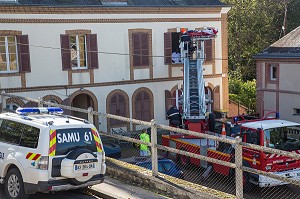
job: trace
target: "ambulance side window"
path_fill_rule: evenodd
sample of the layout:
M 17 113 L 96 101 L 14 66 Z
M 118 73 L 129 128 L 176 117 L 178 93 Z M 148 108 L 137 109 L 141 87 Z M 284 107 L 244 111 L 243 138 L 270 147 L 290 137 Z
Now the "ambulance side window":
M 39 135 L 40 131 L 40 129 L 25 124 L 21 124 L 22 132 L 23 132 L 21 137 L 20 146 L 32 148 L 37 148 L 38 144 Z
M 4 141 L 2 139 L 2 133 L 1 126 L 3 122 L 2 118 L 1 120 L 0 118 L 0 142 Z
M 3 120 L 2 124 L 1 125 L 0 131 L 1 137 L 1 141 L 8 143 L 14 144 L 17 145 L 19 144 L 21 136 L 20 123 L 15 122 L 7 120 Z

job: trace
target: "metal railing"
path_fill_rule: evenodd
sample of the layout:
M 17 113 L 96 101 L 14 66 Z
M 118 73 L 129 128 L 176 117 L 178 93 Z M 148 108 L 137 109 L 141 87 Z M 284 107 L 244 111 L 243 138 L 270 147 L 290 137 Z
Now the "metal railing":
M 99 134 L 108 138 L 125 141 L 129 143 L 144 144 L 151 148 L 151 167 L 153 176 L 158 176 L 158 161 L 161 154 L 166 153 L 175 153 L 177 157 L 186 157 L 199 160 L 200 161 L 204 161 L 210 164 L 213 163 L 234 169 L 235 191 L 236 199 L 244 198 L 243 188 L 245 177 L 245 172 L 261 175 L 274 179 L 299 186 L 300 186 L 300 181 L 292 178 L 279 175 L 273 172 L 266 172 L 248 167 L 243 164 L 243 148 L 247 148 L 260 151 L 264 151 L 266 153 L 276 154 L 291 158 L 294 160 L 300 160 L 300 154 L 280 150 L 256 145 L 242 142 L 242 138 L 238 137 L 234 139 L 226 137 L 220 137 L 215 135 L 205 134 L 200 134 L 200 133 L 158 124 L 153 120 L 149 122 L 103 113 L 93 111 L 93 108 L 82 109 L 44 101 L 40 99 L 34 99 L 5 93 L 1 91 L 2 111 L 5 111 L 6 103 L 6 98 L 16 98 L 22 100 L 36 102 L 40 106 L 47 105 L 60 107 L 64 109 L 86 113 L 88 121 L 95 124 L 94 117 L 95 115 L 99 116 L 100 125 L 99 128 Z M 158 138 L 162 138 L 158 135 L 158 131 L 163 132 L 167 132 L 167 136 L 171 132 L 184 135 L 197 137 L 201 141 L 205 141 L 209 142 L 211 139 L 215 143 L 226 143 L 233 146 L 235 152 L 234 155 L 234 161 L 231 162 L 227 160 L 209 157 L 206 154 L 202 154 L 194 151 L 190 152 L 170 146 L 165 146 L 158 143 Z M 114 129 L 108 125 L 108 120 L 117 120 L 123 122 L 123 126 L 128 127 L 127 131 L 130 132 L 134 129 L 136 131 L 149 128 L 151 129 L 151 143 L 144 142 L 136 138 L 130 137 L 130 133 L 128 135 L 115 133 Z M 212 188 L 216 187 L 217 182 L 213 182 Z M 194 176 L 199 177 L 196 171 Z M 133 154 L 133 148 L 129 153 Z M 186 165 L 184 169 L 188 170 Z M 193 168 L 192 172 L 197 169 Z M 128 150 L 128 147 L 123 149 Z M 210 167 L 207 165 L 206 169 Z

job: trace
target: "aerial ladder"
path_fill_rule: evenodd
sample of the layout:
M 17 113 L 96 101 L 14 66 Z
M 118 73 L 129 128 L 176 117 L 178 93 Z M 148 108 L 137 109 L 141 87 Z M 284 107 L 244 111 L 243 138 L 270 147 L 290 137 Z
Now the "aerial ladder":
M 181 100 L 182 104 L 182 117 L 184 121 L 188 124 L 188 128 L 191 130 L 199 131 L 199 129 L 204 130 L 204 126 L 208 126 L 205 123 L 205 119 L 207 118 L 207 114 L 206 107 L 207 103 L 213 103 L 205 98 L 205 84 L 203 74 L 203 64 L 205 60 L 205 53 L 204 42 L 207 40 L 211 40 L 215 38 L 217 33 L 217 29 L 206 29 L 200 30 L 191 30 L 183 32 L 182 33 L 180 44 L 181 56 L 183 64 L 183 95 Z

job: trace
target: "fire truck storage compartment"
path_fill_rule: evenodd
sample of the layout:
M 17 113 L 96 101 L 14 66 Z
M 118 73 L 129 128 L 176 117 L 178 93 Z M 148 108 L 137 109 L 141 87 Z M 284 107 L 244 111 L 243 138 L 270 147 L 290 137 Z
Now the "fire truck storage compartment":
M 214 140 L 204 139 L 198 139 L 192 138 L 194 139 L 184 138 L 179 138 L 178 140 L 183 142 L 185 143 L 189 143 L 186 145 L 191 145 L 187 147 L 192 147 L 194 145 L 201 147 L 198 149 L 201 150 L 197 153 L 195 154 L 201 154 L 199 155 L 207 156 L 207 149 L 217 150 L 216 149 L 216 144 Z M 207 161 L 203 160 L 200 160 L 200 166 L 204 168 L 207 168 Z M 189 152 L 192 152 L 191 149 L 185 149 Z M 170 144 L 171 146 L 171 141 Z M 195 153 L 194 150 L 193 152 Z

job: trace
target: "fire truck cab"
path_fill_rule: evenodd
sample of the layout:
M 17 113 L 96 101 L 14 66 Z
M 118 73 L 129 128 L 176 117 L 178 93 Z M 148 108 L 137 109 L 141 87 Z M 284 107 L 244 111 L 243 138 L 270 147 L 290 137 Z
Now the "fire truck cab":
M 245 123 L 241 125 L 241 135 L 244 142 L 272 148 L 296 153 L 299 154 L 300 152 L 300 124 L 298 123 L 282 120 L 263 120 L 259 121 Z M 251 167 L 263 171 L 268 172 L 272 172 L 278 175 L 290 178 L 294 178 L 300 181 L 300 161 L 287 157 L 275 154 L 271 154 L 256 150 L 244 147 L 243 150 L 243 162 L 244 166 Z M 267 187 L 281 185 L 288 183 L 264 176 L 263 175 L 249 174 L 249 182 L 257 185 L 260 187 Z

